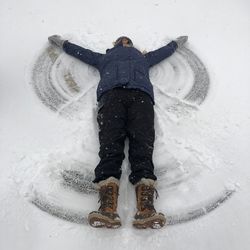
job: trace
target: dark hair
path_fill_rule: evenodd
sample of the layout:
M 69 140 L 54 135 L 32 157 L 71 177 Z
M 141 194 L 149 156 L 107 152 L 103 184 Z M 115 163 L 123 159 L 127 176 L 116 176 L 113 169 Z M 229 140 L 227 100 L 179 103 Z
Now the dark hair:
M 133 44 L 132 40 L 128 37 L 124 36 L 120 36 L 122 37 L 117 38 L 115 42 L 115 45 L 117 45 L 121 43 L 123 38 L 126 38 L 127 39 L 129 44 L 132 45 L 133 45 Z

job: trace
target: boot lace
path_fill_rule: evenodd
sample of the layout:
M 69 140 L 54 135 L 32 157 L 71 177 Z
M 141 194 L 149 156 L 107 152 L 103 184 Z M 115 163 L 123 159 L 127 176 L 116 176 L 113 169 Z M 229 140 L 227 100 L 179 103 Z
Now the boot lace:
M 140 202 L 141 202 L 142 210 L 147 209 L 151 210 L 155 210 L 153 203 L 154 197 L 154 192 L 156 195 L 156 200 L 159 196 L 157 189 L 153 187 L 147 186 L 146 185 L 142 187 L 141 197 Z
M 107 186 L 106 188 L 102 188 L 99 193 L 99 198 L 98 203 L 102 203 L 101 204 L 100 208 L 111 208 L 112 210 L 114 203 L 113 187 L 111 186 Z

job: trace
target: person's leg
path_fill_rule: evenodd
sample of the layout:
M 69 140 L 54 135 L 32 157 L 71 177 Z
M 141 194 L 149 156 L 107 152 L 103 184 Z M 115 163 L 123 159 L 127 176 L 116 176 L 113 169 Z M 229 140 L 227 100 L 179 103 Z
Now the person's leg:
M 131 173 L 129 177 L 129 181 L 133 184 L 135 184 L 143 178 L 148 178 L 153 180 L 157 179 L 154 173 L 154 167 L 152 159 L 153 153 L 155 135 L 154 124 L 154 108 L 153 103 L 149 95 L 143 92 L 139 91 L 133 91 L 133 97 L 130 105 L 128 111 L 128 123 L 127 125 L 129 141 L 129 159 L 131 166 Z
M 116 89 L 114 89 L 105 94 L 100 100 L 97 119 L 99 127 L 99 132 L 100 152 L 99 150 L 100 161 L 95 170 L 95 178 L 93 182 L 96 183 L 99 193 L 99 198 L 100 206 L 98 210 L 90 213 L 88 217 L 89 224 L 94 227 L 99 227 L 116 228 L 122 225 L 117 211 L 119 188 L 119 181 L 121 174 L 121 167 L 124 156 L 124 143 L 126 136 L 126 119 L 127 113 L 124 102 L 123 93 Z
M 105 94 L 100 100 L 97 119 L 99 127 L 99 136 L 100 148 L 99 153 L 100 161 L 95 170 L 95 178 L 93 182 L 97 183 L 108 178 L 112 176 L 119 180 L 121 175 L 121 168 L 122 162 L 124 158 L 124 143 L 126 136 L 126 118 L 127 114 L 126 109 L 122 100 L 121 91 L 114 89 Z
M 154 205 L 154 195 L 156 191 L 155 186 L 155 182 L 157 178 L 154 174 L 154 166 L 152 160 L 155 136 L 154 123 L 154 110 L 151 98 L 145 93 L 141 92 L 137 92 L 133 97 L 128 113 L 128 125 L 129 147 L 129 158 L 131 166 L 131 173 L 129 177 L 130 182 L 135 186 L 137 209 L 133 222 L 133 226 L 139 229 L 149 228 L 160 228 L 165 225 L 166 221 L 164 214 L 156 212 Z

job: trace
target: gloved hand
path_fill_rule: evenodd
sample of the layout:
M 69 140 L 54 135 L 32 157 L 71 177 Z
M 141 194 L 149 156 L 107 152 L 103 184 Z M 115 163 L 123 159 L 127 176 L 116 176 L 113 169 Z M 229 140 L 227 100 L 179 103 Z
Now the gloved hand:
M 178 48 L 182 48 L 185 42 L 186 43 L 188 39 L 188 36 L 179 36 L 181 37 L 177 37 L 175 41 L 177 43 L 178 47 Z
M 48 38 L 49 42 L 54 45 L 55 45 L 60 48 L 64 47 L 63 46 L 63 43 L 67 40 L 64 40 L 60 37 L 62 36 L 57 35 L 53 35 L 49 37 Z

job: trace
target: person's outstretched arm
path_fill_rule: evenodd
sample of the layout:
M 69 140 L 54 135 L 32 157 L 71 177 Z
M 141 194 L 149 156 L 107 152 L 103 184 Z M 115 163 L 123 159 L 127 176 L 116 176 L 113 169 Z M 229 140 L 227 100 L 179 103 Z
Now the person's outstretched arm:
M 167 58 L 173 54 L 177 49 L 177 48 L 181 48 L 188 38 L 187 36 L 180 36 L 182 37 L 178 37 L 176 40 L 172 41 L 166 45 L 156 50 L 149 52 L 144 55 L 146 58 L 148 62 L 150 67 L 151 67 L 157 64 L 163 60 Z
M 97 68 L 101 57 L 103 56 L 103 54 L 92 51 L 93 50 L 86 49 L 75 44 L 71 43 L 67 40 L 63 40 L 60 36 L 56 35 L 55 35 L 48 37 L 49 42 L 58 47 L 63 49 L 66 53 L 86 63 Z

